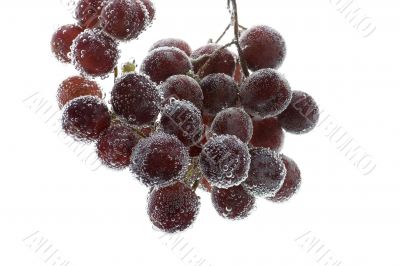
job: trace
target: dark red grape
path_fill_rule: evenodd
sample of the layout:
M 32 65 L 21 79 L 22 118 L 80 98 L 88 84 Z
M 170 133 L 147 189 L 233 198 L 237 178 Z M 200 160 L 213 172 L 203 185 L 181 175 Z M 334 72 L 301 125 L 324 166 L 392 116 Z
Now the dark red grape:
M 275 152 L 269 149 L 265 148 L 257 148 L 250 150 L 251 160 L 250 168 L 247 180 L 243 184 L 246 189 L 253 195 L 263 197 L 273 196 L 282 186 L 286 175 L 286 169 L 284 164 L 280 156 Z
M 57 96 L 57 101 L 61 109 L 64 105 L 68 102 L 78 97 L 83 96 L 89 95 L 96 96 L 99 98 L 103 98 L 103 94 L 98 84 L 94 81 L 88 79 L 81 76 L 72 76 L 61 83 L 58 89 Z
M 283 185 L 279 191 L 273 196 L 266 199 L 273 201 L 274 202 L 283 202 L 288 200 L 297 192 L 300 187 L 301 183 L 301 173 L 296 163 L 290 158 L 284 155 L 281 155 L 283 161 L 287 170 L 287 172 Z
M 264 119 L 253 119 L 253 134 L 252 138 L 250 142 L 253 146 L 258 147 L 270 148 L 275 151 L 280 151 L 283 146 L 285 137 L 284 132 L 280 125 L 278 120 L 275 118 L 268 118 Z
M 150 52 L 146 57 L 143 62 L 141 67 L 141 71 L 149 76 L 155 83 L 160 83 L 172 76 L 180 74 L 185 74 L 189 72 L 192 68 L 192 66 L 188 56 L 181 50 L 177 48 L 171 47 L 160 47 Z
M 99 30 L 85 30 L 83 33 L 79 34 L 77 38 L 74 40 L 72 48 L 72 56 L 74 64 L 77 70 L 85 74 L 92 76 L 105 76 L 111 72 L 117 64 L 119 57 L 119 51 L 117 45 L 117 43 L 110 38 L 106 36 Z
M 307 133 L 314 129 L 318 122 L 319 118 L 319 108 L 316 102 L 311 96 L 306 93 L 299 91 L 294 91 L 291 102 L 287 109 L 282 113 L 278 117 L 279 121 L 281 125 L 286 131 L 291 133 L 300 134 Z
M 62 122 L 62 127 L 65 132 L 78 140 L 91 141 L 98 139 L 101 133 L 108 128 L 111 122 L 111 117 L 108 109 L 105 103 L 102 102 L 99 98 L 92 96 L 81 96 L 69 102 L 65 107 L 63 111 Z
M 80 26 L 69 24 L 70 25 L 65 25 L 57 29 L 57 31 L 53 34 L 51 42 L 51 48 L 53 53 L 58 60 L 64 63 L 71 63 L 71 47 L 75 39 L 79 34 L 83 32 L 83 30 Z
M 168 186 L 156 187 L 150 193 L 148 199 L 148 205 L 147 209 L 150 220 L 158 229 L 168 233 L 172 233 L 182 231 L 190 227 L 194 222 L 199 212 L 200 206 L 200 202 L 199 198 L 191 188 L 181 182 L 177 182 Z
M 253 127 L 251 118 L 244 110 L 240 108 L 232 107 L 233 108 L 228 108 L 222 111 L 217 114 L 212 123 L 210 133 L 220 135 L 233 135 L 237 137 L 245 143 L 249 142 L 252 136 L 253 132 Z
M 234 80 L 230 76 L 220 73 L 209 75 L 200 81 L 200 85 L 202 89 L 204 97 L 203 106 L 203 113 L 209 115 L 214 116 L 223 109 L 236 106 L 238 98 L 238 87 Z
M 212 190 L 212 199 L 213 205 L 216 210 L 218 214 L 225 218 L 232 219 L 236 220 L 246 218 L 254 208 L 256 203 L 255 197 L 251 195 L 246 191 L 242 185 L 239 185 L 225 189 L 221 188 L 214 187 Z
M 160 111 L 161 98 L 155 84 L 150 80 L 147 76 L 135 73 L 129 73 L 120 78 L 115 83 L 111 95 L 111 104 L 114 112 L 118 115 L 123 117 L 127 122 L 141 127 L 149 125 L 155 121 Z
M 141 137 L 135 132 L 133 128 L 126 124 L 122 123 L 113 124 L 101 134 L 99 139 L 97 143 L 97 153 L 102 162 L 107 166 L 111 168 L 118 169 L 122 169 L 128 167 L 130 163 L 130 159 L 134 148 L 137 144 Z
M 150 0 L 141 0 L 141 1 L 144 5 L 148 13 L 148 24 L 151 24 L 155 17 L 156 10 L 154 5 L 152 1 Z
M 234 136 L 228 135 L 222 135 L 220 136 L 216 136 L 210 139 L 203 148 L 200 158 L 200 167 L 203 174 L 208 180 L 211 185 L 223 188 L 227 188 L 241 184 L 248 176 L 248 174 L 250 163 L 250 157 L 247 145 Z
M 104 7 L 107 3 L 110 0 L 79 0 L 76 6 L 75 12 L 75 16 L 81 26 L 85 28 L 92 28 L 97 27 L 100 25 L 99 21 L 99 17 Z
M 118 40 L 125 41 L 131 40 L 137 38 L 144 29 L 145 29 L 147 21 L 146 12 L 147 14 L 146 8 L 143 3 L 139 0 L 115 0 L 108 2 L 106 6 L 104 7 L 100 17 L 101 24 L 105 32 L 110 36 Z
M 180 39 L 174 38 L 169 38 L 165 39 L 162 39 L 153 44 L 150 49 L 149 52 L 157 48 L 164 47 L 174 47 L 179 49 L 186 53 L 189 57 L 191 55 L 192 51 L 192 50 L 189 44 L 185 41 Z
M 160 126 L 163 131 L 168 134 L 175 135 L 183 144 L 187 146 L 191 146 L 199 141 L 202 136 L 203 130 L 201 114 L 200 110 L 196 107 L 190 102 L 186 101 L 173 100 L 162 110 L 161 115 Z
M 243 51 L 244 57 L 249 67 L 252 71 L 256 71 L 265 68 L 278 68 L 282 63 L 286 55 L 286 47 L 285 42 L 282 36 L 275 30 L 270 27 L 261 25 L 250 28 L 242 33 L 239 42 L 241 47 Z
M 214 57 L 211 58 L 211 60 L 206 59 L 198 61 L 197 59 L 207 55 L 210 56 L 215 52 L 223 46 L 216 44 L 208 44 L 196 50 L 192 53 L 191 58 L 195 60 L 193 60 L 194 69 L 195 73 L 199 75 L 202 78 L 210 74 L 217 73 L 223 73 L 232 76 L 234 72 L 236 64 L 234 55 L 227 49 L 225 48 L 216 53 Z
M 240 97 L 242 105 L 249 114 L 256 117 L 263 118 L 273 117 L 279 114 L 285 110 L 289 104 L 291 99 L 291 94 L 292 94 L 290 86 L 286 79 L 279 73 L 272 69 L 262 69 L 254 73 L 243 82 L 240 88 Z
M 181 180 L 186 173 L 189 162 L 189 156 L 186 147 L 174 136 L 163 133 L 155 133 L 148 138 L 142 139 L 135 148 L 132 156 L 131 165 L 131 171 L 142 183 L 148 186 L 162 185 L 170 183 L 174 181 Z
M 164 82 L 160 85 L 159 89 L 163 95 L 164 99 L 168 100 L 168 99 L 172 98 L 182 100 L 186 100 L 192 102 L 197 108 L 202 109 L 204 96 L 201 88 L 198 82 L 194 79 L 186 75 L 176 75 L 170 77 Z

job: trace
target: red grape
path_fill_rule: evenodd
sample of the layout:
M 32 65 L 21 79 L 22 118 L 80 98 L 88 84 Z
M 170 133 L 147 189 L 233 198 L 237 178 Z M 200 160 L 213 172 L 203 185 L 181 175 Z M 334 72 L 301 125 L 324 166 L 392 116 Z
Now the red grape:
M 214 57 L 209 60 L 205 59 L 198 62 L 195 60 L 207 55 L 210 56 L 215 52 L 223 46 L 216 44 L 208 44 L 196 50 L 192 53 L 191 58 L 194 59 L 194 69 L 195 73 L 199 75 L 202 78 L 210 74 L 217 73 L 223 73 L 232 76 L 234 72 L 236 65 L 235 58 L 233 54 L 229 50 L 225 48 L 216 53 Z
M 155 17 L 156 10 L 154 5 L 152 1 L 150 0 L 141 0 L 141 1 L 144 5 L 148 13 L 148 24 L 151 24 Z
M 233 108 L 228 108 L 218 113 L 216 117 L 215 117 L 211 126 L 211 133 L 219 135 L 233 135 L 237 137 L 245 143 L 249 142 L 252 136 L 253 132 L 253 127 L 251 118 L 244 110 L 240 108 L 232 107 Z
M 163 82 L 170 77 L 174 75 L 183 74 L 187 74 L 191 70 L 192 66 L 188 56 L 181 50 L 177 48 L 171 47 L 160 47 L 150 52 L 144 60 L 141 67 L 141 71 L 149 76 L 154 82 L 159 83 Z
M 106 36 L 99 30 L 86 30 L 74 40 L 72 49 L 74 65 L 78 71 L 91 76 L 105 76 L 111 72 L 117 64 L 119 57 L 119 51 L 117 45 L 117 43 L 110 38 Z
M 137 144 L 141 137 L 128 125 L 123 123 L 114 123 L 100 135 L 100 137 L 97 143 L 97 153 L 102 162 L 107 166 L 111 168 L 118 169 L 122 169 L 128 167 L 130 163 L 130 158 L 132 154 L 134 148 Z
M 271 150 L 266 148 L 257 148 L 250 150 L 251 160 L 249 174 L 247 180 L 243 183 L 244 187 L 253 195 L 263 197 L 273 196 L 282 186 L 286 175 L 286 169 L 284 164 L 281 158 L 278 154 Z
M 164 82 L 160 85 L 159 89 L 163 95 L 164 99 L 169 100 L 167 99 L 173 98 L 181 100 L 186 100 L 192 102 L 197 108 L 202 109 L 204 96 L 201 88 L 198 82 L 194 79 L 186 75 L 176 75 L 170 77 Z
M 160 124 L 161 129 L 168 134 L 175 135 L 183 144 L 187 146 L 191 146 L 199 141 L 202 136 L 203 131 L 201 113 L 199 109 L 195 107 L 191 102 L 185 101 L 174 100 L 162 110 Z
M 85 28 L 91 28 L 98 27 L 100 23 L 99 22 L 99 17 L 105 5 L 106 5 L 109 0 L 79 0 L 76 7 L 75 12 L 75 16 L 81 26 Z
M 285 110 L 289 104 L 291 99 L 291 94 L 292 94 L 290 86 L 286 79 L 279 73 L 272 69 L 262 69 L 254 73 L 243 82 L 240 88 L 240 96 L 241 102 L 245 109 L 250 115 L 261 118 L 273 117 L 279 114 Z
M 189 57 L 191 55 L 192 51 L 192 50 L 189 44 L 183 40 L 175 38 L 168 38 L 166 39 L 162 39 L 153 44 L 149 51 L 149 52 L 157 48 L 164 47 L 174 47 L 179 49 L 186 53 Z
M 218 213 L 220 215 L 225 218 L 232 219 L 236 220 L 246 218 L 255 207 L 255 197 L 251 195 L 246 191 L 242 185 L 239 185 L 225 189 L 221 188 L 214 187 L 212 190 L 212 199 L 213 205 Z
M 300 187 L 301 183 L 301 174 L 299 169 L 296 163 L 290 158 L 284 155 L 281 155 L 284 163 L 287 170 L 287 172 L 283 185 L 279 191 L 273 196 L 266 199 L 273 201 L 274 202 L 283 202 L 288 200 L 297 192 Z
M 72 76 L 61 83 L 58 89 L 57 96 L 57 100 L 60 108 L 64 106 L 68 102 L 78 97 L 83 96 L 89 95 L 96 96 L 99 98 L 103 98 L 103 94 L 98 84 L 94 81 L 88 79 L 81 76 Z
M 131 163 L 131 171 L 142 183 L 148 186 L 162 185 L 170 183 L 174 181 L 181 180 L 186 173 L 189 162 L 189 156 L 186 147 L 174 136 L 163 133 L 156 133 L 148 138 L 140 140 L 133 152 Z
M 105 103 L 102 102 L 99 98 L 92 96 L 81 96 L 69 102 L 65 107 L 63 111 L 62 122 L 62 127 L 65 132 L 78 140 L 91 141 L 96 140 L 104 130 L 108 128 L 111 122 L 111 117 L 108 109 Z
M 137 38 L 144 29 L 145 29 L 147 21 L 146 12 L 147 14 L 146 8 L 143 3 L 138 0 L 114 0 L 109 2 L 104 8 L 101 14 L 100 19 L 104 31 L 110 36 L 118 40 L 125 41 L 131 40 Z
M 111 104 L 114 112 L 118 115 L 123 117 L 127 122 L 141 127 L 149 125 L 155 121 L 160 111 L 161 98 L 155 85 L 147 76 L 135 73 L 129 73 L 118 79 L 114 85 L 111 95 Z
M 79 34 L 83 32 L 83 30 L 80 26 L 69 24 L 70 25 L 65 25 L 57 29 L 57 31 L 53 34 L 51 42 L 51 48 L 53 53 L 58 60 L 64 63 L 70 63 L 71 61 L 70 54 L 71 56 L 71 47 L 75 39 Z
M 250 161 L 250 157 L 247 145 L 234 136 L 228 135 L 222 135 L 214 137 L 208 141 L 204 147 L 200 156 L 200 167 L 203 174 L 208 180 L 211 185 L 223 188 L 227 188 L 241 184 L 248 176 Z
M 318 122 L 319 118 L 319 109 L 317 104 L 311 96 L 306 93 L 299 91 L 294 91 L 291 102 L 287 109 L 282 113 L 278 117 L 279 121 L 281 125 L 286 131 L 291 133 L 300 134 L 307 133 L 314 129 Z
M 209 75 L 200 81 L 200 85 L 202 89 L 204 97 L 203 112 L 208 115 L 215 116 L 217 113 L 226 108 L 236 106 L 238 98 L 238 87 L 234 80 L 230 76 L 220 73 Z
M 260 25 L 251 28 L 247 30 L 242 33 L 239 42 L 241 47 L 243 51 L 244 57 L 249 67 L 252 71 L 256 71 L 265 68 L 278 68 L 282 63 L 286 55 L 286 47 L 285 42 L 281 35 L 275 30 L 267 26 Z
M 253 134 L 252 138 L 250 142 L 253 146 L 258 147 L 270 148 L 275 151 L 279 151 L 282 149 L 285 137 L 284 132 L 280 125 L 278 120 L 275 118 L 268 118 L 264 119 L 253 119 Z
M 191 188 L 181 182 L 177 182 L 168 186 L 156 187 L 149 193 L 147 212 L 152 223 L 159 229 L 168 233 L 172 233 L 185 230 L 193 224 L 199 212 L 200 204 L 199 198 Z

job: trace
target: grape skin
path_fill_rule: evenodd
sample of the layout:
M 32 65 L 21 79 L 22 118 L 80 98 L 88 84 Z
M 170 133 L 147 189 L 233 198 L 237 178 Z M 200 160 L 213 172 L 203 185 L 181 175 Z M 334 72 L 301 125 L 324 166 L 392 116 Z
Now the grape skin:
M 239 42 L 241 47 L 243 51 L 244 57 L 249 68 L 253 71 L 255 71 L 266 68 L 273 68 L 277 69 L 282 63 L 286 55 L 286 45 L 284 40 L 282 36 L 275 30 L 270 27 L 262 25 L 258 25 L 244 31 L 241 35 Z
M 70 24 L 59 27 L 53 35 L 51 41 L 51 48 L 53 53 L 58 60 L 63 63 L 71 63 L 71 59 L 70 57 L 71 51 L 71 47 L 75 38 L 84 31 L 80 26 Z
M 135 148 L 132 155 L 130 169 L 139 181 L 147 186 L 164 185 L 176 181 L 181 180 L 186 173 L 189 162 L 189 156 L 186 147 L 174 136 L 159 132 L 152 135 L 148 138 L 142 139 Z
M 149 52 L 158 48 L 163 47 L 173 47 L 177 48 L 181 50 L 187 54 L 187 56 L 190 56 L 192 52 L 192 50 L 189 44 L 185 41 L 181 39 L 173 38 L 168 38 L 166 39 L 162 39 L 153 44 L 150 49 Z
M 269 200 L 278 203 L 287 201 L 293 197 L 299 189 L 301 185 L 301 173 L 298 166 L 297 165 L 292 159 L 284 155 L 281 155 L 283 161 L 287 170 L 287 173 L 282 187 L 281 188 L 274 196 L 267 198 Z
M 278 152 L 282 149 L 285 139 L 285 135 L 283 130 L 277 118 L 256 119 L 256 117 L 253 121 L 253 134 L 252 138 L 250 142 L 253 146 L 258 147 L 270 148 L 271 149 Z
M 232 107 L 233 108 L 228 108 L 218 113 L 214 119 L 211 126 L 210 133 L 220 135 L 233 135 L 239 138 L 243 143 L 248 143 L 252 137 L 253 133 L 253 126 L 251 118 L 244 110 L 240 108 Z
M 202 89 L 204 97 L 203 106 L 203 110 L 204 114 L 214 116 L 223 109 L 236 106 L 238 99 L 238 87 L 234 80 L 230 76 L 220 73 L 215 74 L 211 74 L 201 80 L 200 85 Z
M 204 176 L 207 178 L 211 185 L 222 188 L 227 188 L 241 184 L 247 178 L 250 164 L 250 156 L 247 145 L 234 136 L 228 135 L 222 135 L 220 136 L 216 136 L 210 139 L 203 148 L 203 149 L 200 155 L 200 168 Z
M 197 142 L 202 136 L 203 131 L 201 114 L 200 110 L 191 103 L 187 101 L 182 101 L 174 100 L 162 110 L 160 124 L 161 128 L 165 133 L 177 136 L 178 139 L 186 146 L 191 146 Z
M 77 140 L 84 141 L 93 141 L 97 139 L 103 131 L 107 129 L 111 122 L 111 117 L 108 109 L 105 103 L 102 102 L 99 98 L 92 96 L 81 96 L 71 101 L 64 107 L 62 119 L 62 127 L 65 133 L 72 136 Z
M 141 68 L 141 72 L 149 76 L 151 80 L 159 84 L 167 79 L 172 76 L 182 74 L 186 74 L 192 69 L 192 65 L 190 61 L 188 56 L 181 50 L 177 48 L 173 47 L 160 47 L 150 52 L 143 61 Z
M 186 230 L 193 224 L 199 212 L 200 206 L 200 202 L 199 198 L 191 188 L 181 182 L 177 182 L 168 186 L 156 187 L 149 193 L 147 212 L 152 223 L 159 229 L 168 233 L 173 233 Z
M 290 104 L 286 110 L 278 116 L 279 121 L 282 127 L 288 132 L 296 134 L 302 134 L 307 133 L 313 130 L 316 126 L 318 122 L 319 118 L 319 108 L 316 102 L 311 96 L 304 92 L 298 91 L 294 91 L 292 99 Z
M 255 207 L 255 197 L 249 194 L 245 188 L 241 185 L 225 189 L 221 188 L 214 187 L 211 192 L 212 202 L 214 207 L 219 215 L 225 218 L 235 220 L 243 219 L 249 216 L 251 212 Z
M 81 76 L 72 76 L 61 83 L 58 89 L 57 96 L 57 101 L 60 108 L 62 108 L 65 104 L 74 99 L 78 97 L 83 96 L 89 95 L 96 96 L 99 98 L 103 98 L 103 94 L 98 84 L 94 81 L 88 79 Z
M 170 77 L 164 82 L 159 86 L 159 89 L 162 94 L 164 99 L 167 101 L 172 98 L 180 100 L 186 100 L 192 102 L 195 106 L 201 110 L 203 106 L 203 100 L 204 98 L 202 90 L 198 82 L 194 79 L 186 75 L 175 75 Z
M 105 5 L 107 4 L 108 0 L 79 0 L 76 6 L 75 13 L 75 17 L 80 25 L 84 28 L 94 28 L 100 26 L 99 19 L 99 17 Z
M 253 195 L 263 197 L 273 196 L 282 186 L 286 175 L 286 169 L 284 164 L 280 156 L 275 152 L 269 149 L 265 148 L 257 148 L 250 150 L 251 160 L 250 168 L 248 177 L 243 184 L 246 189 Z
M 200 78 L 204 78 L 208 75 L 216 73 L 223 73 L 229 76 L 233 76 L 236 65 L 235 57 L 229 50 L 225 48 L 221 50 L 210 60 L 206 59 L 198 61 L 197 59 L 207 55 L 210 56 L 215 52 L 223 46 L 216 44 L 207 44 L 194 51 L 191 56 L 193 60 L 194 68 L 194 72 L 200 76 Z M 207 65 L 203 67 L 206 63 Z
M 279 73 L 272 69 L 263 69 L 253 73 L 243 82 L 240 88 L 240 99 L 243 106 L 250 115 L 260 118 L 267 118 L 276 116 L 283 112 L 287 108 L 290 103 L 292 94 L 290 86 L 286 79 Z
M 113 111 L 124 119 L 129 123 L 140 127 L 144 127 L 152 124 L 156 119 L 160 111 L 161 98 L 155 84 L 150 80 L 147 76 L 135 73 L 129 73 L 118 79 L 115 83 L 111 93 L 111 103 Z
M 87 29 L 79 35 L 74 41 L 72 47 L 72 56 L 74 65 L 77 70 L 84 74 L 95 77 L 104 77 L 114 70 L 114 68 L 117 64 L 119 57 L 119 51 L 116 42 L 102 33 L 100 30 L 93 30 Z

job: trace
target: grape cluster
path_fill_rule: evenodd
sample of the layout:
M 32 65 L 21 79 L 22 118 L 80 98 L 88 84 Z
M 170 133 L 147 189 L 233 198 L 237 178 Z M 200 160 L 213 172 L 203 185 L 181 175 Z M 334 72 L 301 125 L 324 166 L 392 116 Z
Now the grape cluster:
M 64 131 L 78 141 L 95 142 L 99 159 L 106 166 L 116 170 L 129 169 L 134 178 L 149 189 L 147 212 L 151 222 L 159 229 L 171 233 L 190 228 L 199 213 L 200 201 L 195 189 L 200 188 L 210 193 L 216 212 L 224 218 L 236 220 L 246 218 L 255 208 L 256 198 L 263 198 L 275 202 L 287 201 L 297 192 L 301 183 L 300 169 L 292 159 L 280 153 L 284 143 L 285 133 L 302 134 L 309 132 L 318 124 L 319 108 L 313 98 L 305 92 L 293 91 L 288 81 L 277 69 L 283 62 L 286 55 L 286 44 L 279 32 L 267 26 L 259 25 L 240 31 L 236 14 L 232 23 L 235 35 L 234 41 L 226 45 L 210 42 L 195 50 L 185 41 L 177 38 L 160 39 L 151 46 L 138 71 L 135 64 L 126 63 L 120 76 L 118 66 L 119 54 L 118 43 L 135 39 L 150 26 L 155 18 L 155 8 L 151 0 L 81 0 L 77 3 L 75 15 L 77 23 L 60 27 L 52 37 L 51 48 L 56 58 L 63 63 L 72 63 L 80 74 L 66 79 L 60 85 L 57 94 L 58 105 L 62 108 L 62 127 Z M 100 86 L 93 78 L 108 76 L 113 70 L 115 75 L 108 102 Z M 237 46 L 237 54 L 228 49 L 232 44 Z M 230 0 L 233 9 L 237 8 L 235 0 Z

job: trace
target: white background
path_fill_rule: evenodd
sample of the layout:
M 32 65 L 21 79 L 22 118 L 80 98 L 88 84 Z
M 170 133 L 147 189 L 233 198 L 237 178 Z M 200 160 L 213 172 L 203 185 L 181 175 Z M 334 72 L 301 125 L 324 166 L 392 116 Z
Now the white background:
M 128 171 L 116 172 L 102 167 L 96 171 L 91 145 L 81 152 L 66 144 L 70 140 L 57 133 L 59 126 L 56 102 L 55 95 L 59 82 L 77 72 L 70 66 L 62 65 L 53 58 L 49 45 L 51 35 L 58 26 L 73 22 L 66 1 L 52 0 L 30 1 L 2 1 L 0 21 L 1 32 L 0 53 L 1 80 L 0 187 L 0 265 L 25 265 L 36 266 L 53 265 L 45 259 L 54 251 L 73 266 L 174 265 L 197 265 L 189 257 L 204 258 L 206 266 L 259 265 L 283 266 L 322 265 L 331 257 L 341 265 L 356 266 L 399 265 L 398 251 L 399 229 L 399 119 L 399 39 L 398 2 L 393 0 L 358 0 L 352 4 L 370 17 L 377 30 L 365 39 L 361 28 L 357 29 L 337 9 L 337 0 L 267 0 L 238 0 L 241 25 L 267 24 L 281 32 L 288 45 L 288 57 L 280 71 L 285 74 L 294 89 L 308 91 L 319 103 L 327 122 L 306 136 L 287 136 L 284 152 L 298 162 L 303 174 L 303 188 L 291 202 L 278 205 L 259 199 L 257 210 L 246 221 L 232 222 L 220 218 L 211 205 L 209 195 L 200 191 L 202 205 L 200 214 L 193 228 L 172 239 L 153 229 L 146 215 L 146 188 L 133 179 Z M 137 40 L 122 46 L 124 60 L 134 57 L 140 62 L 153 42 L 165 37 L 179 37 L 188 41 L 194 49 L 220 34 L 229 21 L 225 0 L 154 0 L 158 13 L 154 26 Z M 376 169 L 369 174 L 355 161 L 351 160 L 328 135 L 337 125 L 365 155 L 371 155 L 362 163 L 376 163 Z M 36 250 L 40 238 L 47 239 L 48 251 Z M 110 92 L 111 79 L 102 83 L 104 90 Z M 40 99 L 47 105 L 38 111 Z

